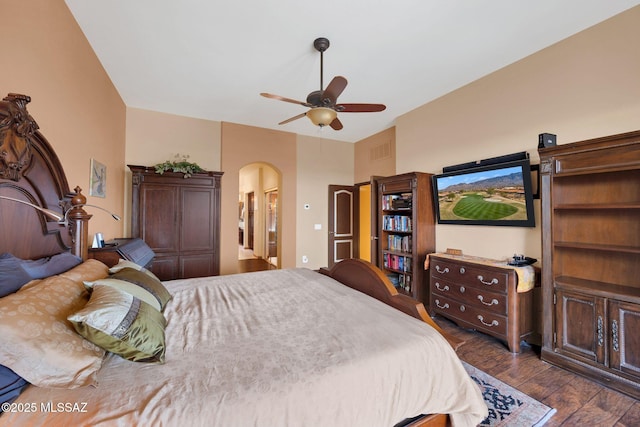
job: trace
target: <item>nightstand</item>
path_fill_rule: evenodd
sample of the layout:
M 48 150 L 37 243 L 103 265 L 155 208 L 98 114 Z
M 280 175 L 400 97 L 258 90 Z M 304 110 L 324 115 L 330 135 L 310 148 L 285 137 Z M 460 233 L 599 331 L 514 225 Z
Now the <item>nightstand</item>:
M 116 265 L 120 259 L 125 259 L 131 261 L 148 269 L 151 267 L 155 254 L 152 250 L 142 239 L 136 238 L 117 238 L 109 241 L 105 243 L 105 247 L 101 248 L 88 248 L 88 257 L 94 259 L 101 261 L 109 267 Z

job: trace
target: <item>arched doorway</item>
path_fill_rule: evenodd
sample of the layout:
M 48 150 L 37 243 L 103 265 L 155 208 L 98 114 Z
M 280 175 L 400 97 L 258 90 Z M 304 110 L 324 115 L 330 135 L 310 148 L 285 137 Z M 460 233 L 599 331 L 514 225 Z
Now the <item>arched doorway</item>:
M 279 212 L 279 190 L 281 186 L 281 173 L 268 163 L 257 162 L 243 166 L 239 172 L 239 192 L 238 196 L 239 208 L 239 244 L 238 259 L 241 264 L 240 271 L 255 271 L 276 268 L 280 268 L 281 257 L 279 255 L 281 244 L 278 238 L 281 225 L 281 216 Z

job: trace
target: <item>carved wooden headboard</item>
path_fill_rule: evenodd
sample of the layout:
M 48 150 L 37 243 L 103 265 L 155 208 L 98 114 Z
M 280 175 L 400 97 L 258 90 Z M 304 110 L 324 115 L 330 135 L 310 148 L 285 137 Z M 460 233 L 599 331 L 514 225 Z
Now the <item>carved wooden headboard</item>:
M 79 187 L 71 192 L 62 166 L 54 150 L 38 129 L 38 125 L 28 112 L 25 106 L 31 101 L 29 96 L 11 93 L 0 102 L 0 196 L 15 198 L 55 212 L 63 217 L 67 214 L 69 225 L 61 224 L 57 221 L 44 215 L 33 207 L 6 199 L 0 199 L 0 253 L 9 252 L 22 259 L 35 259 L 66 251 L 70 251 L 84 259 L 87 257 L 87 243 L 88 221 L 91 216 L 84 211 L 81 205 L 87 202 Z

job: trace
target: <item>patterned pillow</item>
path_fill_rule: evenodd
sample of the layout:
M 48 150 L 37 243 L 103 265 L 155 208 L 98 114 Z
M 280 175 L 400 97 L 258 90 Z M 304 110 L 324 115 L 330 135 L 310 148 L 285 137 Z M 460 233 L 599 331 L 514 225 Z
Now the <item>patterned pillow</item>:
M 6 366 L 27 381 L 39 387 L 73 388 L 95 384 L 96 374 L 102 363 L 104 351 L 76 333 L 71 323 L 67 321 L 67 316 L 83 307 L 88 302 L 88 293 L 82 283 L 75 282 L 60 276 L 53 276 L 42 280 L 36 284 L 0 299 L 0 364 Z
M 98 284 L 110 286 L 125 291 L 149 304 L 153 307 L 162 312 L 172 297 L 168 291 L 157 278 L 142 271 L 131 268 L 122 268 L 116 273 L 112 274 L 107 278 L 91 282 L 85 280 L 85 285 L 90 288 Z
M 84 281 L 94 281 L 108 276 L 108 267 L 100 261 L 93 259 L 87 259 L 81 264 L 59 275 L 78 283 L 82 283 Z
M 162 313 L 143 301 L 126 292 L 110 286 L 99 284 L 94 284 L 90 300 L 85 307 L 68 317 L 78 333 L 99 346 L 128 360 L 142 362 L 164 362 L 165 348 L 165 332 L 166 321 Z

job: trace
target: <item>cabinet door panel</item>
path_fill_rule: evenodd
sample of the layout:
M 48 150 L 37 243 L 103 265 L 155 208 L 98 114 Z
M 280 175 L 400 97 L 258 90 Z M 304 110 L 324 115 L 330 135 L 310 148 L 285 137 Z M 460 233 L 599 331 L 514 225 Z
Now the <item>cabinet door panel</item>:
M 605 363 L 605 322 L 604 299 L 596 297 L 557 289 L 556 320 L 556 331 L 557 337 L 556 350 L 590 362 Z
M 609 306 L 609 312 L 610 322 L 609 326 L 610 344 L 610 366 L 613 368 L 634 376 L 640 380 L 640 332 L 640 306 L 628 303 L 616 301 L 610 301 Z
M 178 215 L 178 192 L 176 187 L 160 185 L 146 185 L 141 188 L 140 201 L 141 210 L 139 219 L 140 223 L 141 237 L 154 252 L 176 252 L 178 249 L 178 230 L 176 226 Z
M 181 250 L 196 251 L 204 250 L 211 251 L 214 249 L 214 199 L 213 190 L 204 188 L 183 188 L 181 199 L 181 229 L 182 231 L 180 244 Z
M 178 258 L 175 254 L 174 256 L 158 256 L 154 258 L 153 263 L 150 270 L 162 281 L 171 280 L 179 278 L 178 265 Z
M 189 278 L 211 276 L 215 274 L 215 263 L 213 253 L 208 254 L 190 255 L 182 255 L 180 258 L 180 269 L 182 278 Z

